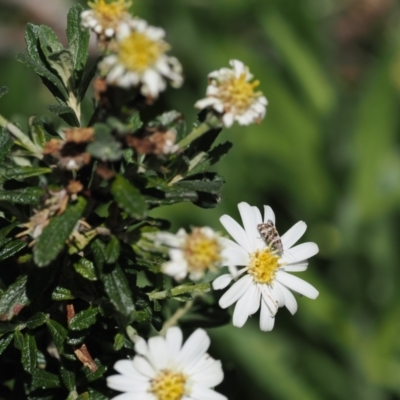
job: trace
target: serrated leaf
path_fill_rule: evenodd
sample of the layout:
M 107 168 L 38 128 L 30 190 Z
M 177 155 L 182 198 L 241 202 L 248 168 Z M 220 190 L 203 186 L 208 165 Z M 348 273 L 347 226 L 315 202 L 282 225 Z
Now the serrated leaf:
M 60 370 L 60 374 L 63 382 L 69 391 L 71 391 L 75 390 L 76 379 L 75 378 L 75 373 L 69 370 L 64 367 L 61 367 Z
M 30 329 L 34 329 L 42 325 L 47 321 L 48 317 L 47 315 L 42 312 L 38 312 L 26 322 L 26 326 Z
M 92 371 L 89 370 L 89 368 L 85 367 L 84 370 L 86 377 L 86 379 L 90 382 L 92 382 L 102 377 L 107 370 L 106 366 L 99 364 L 101 363 L 97 360 L 95 360 L 95 361 L 98 366 L 97 370 L 92 372 Z
M 76 224 L 81 217 L 86 207 L 86 200 L 80 196 L 75 204 L 68 206 L 64 213 L 59 216 L 53 217 L 48 225 L 43 230 L 42 234 L 40 235 L 34 248 L 34 260 L 37 265 L 42 267 L 47 265 L 56 258 L 63 249 Z
M 14 143 L 14 142 L 11 138 L 6 129 L 2 128 L 0 130 L 0 161 L 2 161 L 9 153 Z
M 71 292 L 69 289 L 63 287 L 57 286 L 54 290 L 52 294 L 52 300 L 57 301 L 61 301 L 74 299 L 75 297 Z
M 58 116 L 64 120 L 65 122 L 71 126 L 75 127 L 79 127 L 80 125 L 79 121 L 74 110 L 70 107 L 66 105 L 51 105 L 46 108 L 52 113 Z
M 140 191 L 131 185 L 125 178 L 118 174 L 117 174 L 111 186 L 111 192 L 119 207 L 125 211 L 131 216 L 135 218 L 139 219 L 143 218 L 145 214 L 147 209 L 146 202 Z
M 38 204 L 42 196 L 44 195 L 45 191 L 38 187 L 27 187 L 27 188 L 15 190 L 0 190 L 0 201 L 6 201 L 11 202 L 15 204 L 32 204 L 30 205 Z
M 46 320 L 46 324 L 50 332 L 54 342 L 60 354 L 64 353 L 64 342 L 68 334 L 68 332 L 62 325 L 55 321 L 50 319 Z
M 27 246 L 27 242 L 20 240 L 15 240 L 10 242 L 3 246 L 0 250 L 0 261 L 2 261 L 13 256 Z
M 29 299 L 26 292 L 27 276 L 25 275 L 20 275 L 14 283 L 7 288 L 2 294 L 0 298 L 0 321 L 9 321 L 23 309 L 29 303 Z
M 5 171 L 4 176 L 6 179 L 10 179 L 21 180 L 31 177 L 46 174 L 51 172 L 50 168 L 25 167 L 24 167 L 17 166 L 10 168 L 9 168 Z
M 53 30 L 49 27 L 44 25 L 40 25 L 38 31 L 38 36 L 40 47 L 42 51 L 46 58 L 50 55 L 56 52 L 63 50 L 63 45 L 59 41 L 57 36 Z
M 8 87 L 4 86 L 0 87 L 0 98 L 4 96 L 7 92 L 8 94 L 9 89 L 8 91 Z
M 11 342 L 14 336 L 13 334 L 9 334 L 6 336 L 2 336 L 0 339 L 0 355 L 2 354 Z
M 61 385 L 59 377 L 56 375 L 43 370 L 37 369 L 33 371 L 32 376 L 32 385 L 33 387 L 46 389 L 60 387 Z
M 34 70 L 37 74 L 43 78 L 46 85 L 56 98 L 60 98 L 64 100 L 68 100 L 69 96 L 61 80 L 57 76 L 57 75 L 48 70 L 44 65 L 33 59 L 27 55 L 21 53 L 17 55 L 16 60 L 24 64 L 28 67 Z
M 88 29 L 83 29 L 81 26 L 81 20 L 80 16 L 84 8 L 80 5 L 74 5 L 69 11 L 67 19 L 67 28 L 68 48 L 72 55 L 73 63 L 75 71 L 78 72 L 78 82 L 81 76 L 80 72 L 84 69 L 88 56 L 89 52 L 88 51 L 90 34 Z
M 93 325 L 96 321 L 96 318 L 99 311 L 97 307 L 93 307 L 86 310 L 84 310 L 74 315 L 69 322 L 69 326 L 71 330 L 81 330 L 86 329 Z
M 105 262 L 109 264 L 113 264 L 114 263 L 118 260 L 120 253 L 120 244 L 118 239 L 114 236 L 112 236 L 111 239 L 107 245 L 105 251 Z
M 24 334 L 24 343 L 22 348 L 22 352 L 21 359 L 22 365 L 25 371 L 32 373 L 36 369 L 37 365 L 37 358 L 38 354 L 36 342 L 35 337 L 29 334 Z
M 94 264 L 89 260 L 85 258 L 81 258 L 78 262 L 73 265 L 77 273 L 78 273 L 85 278 L 92 281 L 96 281 L 97 277 L 95 271 Z

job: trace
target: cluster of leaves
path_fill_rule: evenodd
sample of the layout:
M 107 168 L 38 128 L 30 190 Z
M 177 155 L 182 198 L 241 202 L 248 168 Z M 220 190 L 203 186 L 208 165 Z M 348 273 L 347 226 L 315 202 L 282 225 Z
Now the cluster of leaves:
M 95 109 L 87 128 L 80 128 L 80 105 L 90 82 L 95 75 L 96 65 L 87 67 L 89 33 L 81 29 L 79 24 L 80 6 L 74 6 L 68 14 L 68 49 L 63 48 L 52 30 L 45 26 L 28 25 L 26 31 L 27 55 L 19 55 L 18 59 L 36 72 L 60 104 L 48 108 L 70 126 L 65 136 L 51 124 L 40 118 L 30 119 L 27 133 L 16 125 L 4 120 L 0 136 L 0 321 L 0 352 L 2 359 L 0 394 L 1 398 L 58 399 L 107 399 L 112 394 L 105 386 L 104 376 L 116 360 L 133 355 L 133 337 L 137 334 L 146 337 L 153 330 L 160 330 L 166 318 L 184 301 L 190 300 L 195 291 L 208 291 L 208 283 L 193 284 L 187 283 L 174 287 L 172 281 L 160 273 L 160 266 L 165 260 L 144 237 L 146 233 L 169 228 L 168 221 L 148 216 L 151 209 L 180 202 L 191 202 L 202 208 L 216 207 L 224 180 L 218 175 L 207 170 L 230 150 L 230 142 L 212 147 L 220 131 L 212 128 L 186 148 L 163 155 L 149 146 L 148 137 L 157 133 L 162 137 L 165 132 L 174 131 L 178 142 L 189 134 L 181 114 L 172 110 L 155 117 L 152 108 L 138 92 L 122 93 L 118 88 L 106 87 L 96 92 Z M 211 297 L 196 297 L 192 315 L 187 318 L 186 326 L 211 326 L 224 323 L 227 315 L 214 308 L 215 300 Z M 70 138 L 84 132 L 89 133 L 85 141 Z M 70 163 L 76 164 L 85 159 L 77 168 L 69 168 Z

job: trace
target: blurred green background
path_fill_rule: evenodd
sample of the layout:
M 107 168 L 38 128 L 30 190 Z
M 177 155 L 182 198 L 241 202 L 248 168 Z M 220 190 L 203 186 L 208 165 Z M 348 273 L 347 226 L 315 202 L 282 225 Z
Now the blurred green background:
M 184 112 L 190 125 L 195 118 L 194 102 L 204 96 L 208 73 L 228 64 L 229 59 L 237 58 L 245 62 L 261 83 L 260 87 L 269 101 L 267 116 L 259 126 L 235 127 L 224 132 L 218 140 L 234 142 L 232 151 L 216 168 L 226 180 L 221 203 L 215 210 L 203 210 L 189 204 L 161 208 L 153 214 L 172 219 L 174 232 L 179 226 L 208 225 L 220 231 L 219 217 L 226 212 L 238 219 L 237 204 L 243 200 L 260 207 L 269 203 L 277 213 L 277 229 L 282 233 L 300 219 L 306 221 L 309 227 L 304 240 L 318 242 L 320 254 L 311 260 L 309 270 L 300 276 L 319 288 L 320 296 L 316 301 L 298 297 L 299 311 L 293 318 L 286 310 L 280 310 L 272 333 L 259 332 L 257 316 L 253 316 L 242 329 L 227 327 L 209 330 L 213 341 L 211 354 L 225 363 L 226 379 L 219 389 L 232 400 L 279 400 L 348 399 L 379 400 L 400 399 L 400 245 L 400 163 L 399 138 L 400 42 L 400 3 L 393 0 L 134 0 L 133 11 L 151 23 L 165 28 L 174 53 L 182 62 L 186 77 L 185 87 L 178 91 L 170 88 L 161 98 L 161 103 Z M 0 0 L 0 84 L 9 86 L 10 91 L 0 102 L 1 114 L 9 118 L 46 113 L 46 108 L 53 100 L 34 73 L 15 61 L 16 53 L 24 50 L 23 31 L 26 22 L 43 23 L 51 26 L 64 38 L 67 8 L 75 2 L 65 0 Z M 88 98 L 86 106 L 87 119 L 90 113 L 92 101 Z

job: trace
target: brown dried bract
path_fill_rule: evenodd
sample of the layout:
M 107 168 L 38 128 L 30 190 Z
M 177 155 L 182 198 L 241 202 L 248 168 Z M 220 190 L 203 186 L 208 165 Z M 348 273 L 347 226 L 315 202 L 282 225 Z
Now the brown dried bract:
M 84 187 L 81 182 L 74 180 L 70 180 L 68 185 L 67 188 L 66 187 L 68 193 L 72 194 L 76 194 L 82 191 Z
M 139 154 L 153 154 L 158 155 L 169 154 L 177 150 L 177 146 L 175 144 L 176 132 L 173 130 L 168 130 L 164 131 L 158 130 L 143 137 L 129 136 L 126 137 L 127 146 L 134 148 Z
M 103 164 L 99 164 L 96 170 L 96 173 L 102 178 L 106 180 L 110 180 L 111 179 L 115 176 L 115 172 L 107 167 L 107 166 Z
M 74 128 L 65 130 L 65 140 L 68 142 L 78 143 L 82 143 L 89 142 L 94 140 L 94 130 L 91 126 L 87 128 Z
M 48 154 L 54 154 L 60 151 L 64 143 L 62 140 L 56 139 L 52 139 L 46 143 L 44 148 L 43 150 L 43 154 L 47 155 Z

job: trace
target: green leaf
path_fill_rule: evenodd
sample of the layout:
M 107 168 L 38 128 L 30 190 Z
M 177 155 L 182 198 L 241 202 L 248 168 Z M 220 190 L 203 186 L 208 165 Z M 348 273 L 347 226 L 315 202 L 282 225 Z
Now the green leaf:
M 93 325 L 96 321 L 96 318 L 99 311 L 97 307 L 93 307 L 86 310 L 84 310 L 78 313 L 73 316 L 69 322 L 69 326 L 71 330 L 81 330 L 86 329 Z
M 88 393 L 90 392 L 85 392 L 81 394 L 75 399 L 78 400 L 91 400 L 92 398 L 90 394 Z
M 43 78 L 44 82 L 48 88 L 53 94 L 56 98 L 60 98 L 64 100 L 68 100 L 69 96 L 61 80 L 57 76 L 57 75 L 48 70 L 44 65 L 33 59 L 27 55 L 23 54 L 17 54 L 16 60 L 24 64 L 28 67 L 34 70 L 37 74 Z
M 17 226 L 21 223 L 19 221 L 15 221 L 17 222 L 12 223 L 9 225 L 1 229 L 0 230 L 0 246 L 3 244 L 2 239 L 6 238 L 9 233 Z
M 95 75 L 97 71 L 97 69 L 98 59 L 92 66 L 85 71 L 81 80 L 80 87 L 79 85 L 77 97 L 78 101 L 81 101 L 84 97 L 88 87 L 90 83 Z
M 98 365 L 98 369 L 96 371 L 92 372 L 86 367 L 85 366 L 84 371 L 86 375 L 86 379 L 90 382 L 94 381 L 102 377 L 106 371 L 107 370 L 106 366 L 99 364 L 101 363 L 97 360 L 95 360 L 97 365 Z
M 61 367 L 60 370 L 60 374 L 63 382 L 69 391 L 71 391 L 75 390 L 76 380 L 74 372 L 73 372 L 69 370 L 64 367 Z
M 212 173 L 206 173 L 200 175 L 192 176 L 191 179 L 176 182 L 173 186 L 176 188 L 184 189 L 190 191 L 198 191 L 217 194 L 221 192 L 222 187 L 225 182 L 224 182 L 223 178 L 216 174 Z
M 0 130 L 0 161 L 2 161 L 9 153 L 14 143 L 14 142 L 11 138 L 6 129 L 2 128 Z
M 48 225 L 43 230 L 42 234 L 40 235 L 34 248 L 34 261 L 39 266 L 45 266 L 55 259 L 61 251 L 62 251 L 76 224 L 81 217 L 86 207 L 86 200 L 80 196 L 75 204 L 69 206 L 62 215 L 53 217 Z
M 14 283 L 9 286 L 2 294 L 0 298 L 0 321 L 9 321 L 23 309 L 29 302 L 26 291 L 27 275 L 20 275 Z
M 40 25 L 38 31 L 38 36 L 40 47 L 44 55 L 47 59 L 49 55 L 63 50 L 63 45 L 59 41 L 57 36 L 53 30 L 49 27 L 44 25 Z
M 109 264 L 113 264 L 114 263 L 118 260 L 120 253 L 120 244 L 118 239 L 114 236 L 112 236 L 111 239 L 107 245 L 105 251 L 105 262 Z
M 47 389 L 52 388 L 60 387 L 61 385 L 59 378 L 57 375 L 53 374 L 43 370 L 37 369 L 32 373 L 32 385 L 37 388 Z
M 0 190 L 0 201 L 6 201 L 11 202 L 15 204 L 38 204 L 42 196 L 44 195 L 45 191 L 38 187 L 26 187 L 28 188 L 13 190 Z
M 73 264 L 75 271 L 85 278 L 92 281 L 96 281 L 97 277 L 95 271 L 94 264 L 89 260 L 85 258 L 81 258 L 78 262 Z
M 67 89 L 71 93 L 74 89 L 75 85 L 74 78 L 74 67 L 73 62 L 72 55 L 69 50 L 63 49 L 48 55 L 47 59 L 51 66 L 53 70 L 55 70 L 57 74 Z
M 20 240 L 15 240 L 10 242 L 3 246 L 0 250 L 0 261 L 2 261 L 13 256 L 27 246 L 27 242 Z
M 140 219 L 144 217 L 147 209 L 146 203 L 144 198 L 138 189 L 134 187 L 122 176 L 117 174 L 111 186 L 111 192 L 119 207 L 125 211 L 131 216 L 135 218 Z
M 20 330 L 16 330 L 14 333 L 14 346 L 18 349 L 22 351 L 24 344 L 24 337 Z
M 2 86 L 1 88 L 0 86 L 0 98 L 1 98 L 7 93 L 8 93 L 9 90 L 8 89 L 6 86 Z
M 14 336 L 13 334 L 9 334 L 5 336 L 2 336 L 0 339 L 0 355 L 2 354 L 11 342 Z
M 68 333 L 68 332 L 62 325 L 55 321 L 53 320 L 49 319 L 45 322 L 50 332 L 54 342 L 60 354 L 64 353 L 64 342 L 67 337 Z
M 52 113 L 58 116 L 64 120 L 65 122 L 71 126 L 75 127 L 79 127 L 80 125 L 79 121 L 74 110 L 70 107 L 66 105 L 51 105 L 46 108 Z
M 32 59 L 42 64 L 43 63 L 39 52 L 40 48 L 39 47 L 38 34 L 39 30 L 39 26 L 31 23 L 26 24 L 25 35 L 25 40 L 27 47 L 28 54 L 29 54 Z
M 30 177 L 37 176 L 49 173 L 52 172 L 50 168 L 25 167 L 21 167 L 17 166 L 16 167 L 8 168 L 4 174 L 5 179 L 9 179 L 22 180 Z
M 63 287 L 57 286 L 53 292 L 52 295 L 52 300 L 59 301 L 70 300 L 75 298 L 75 296 L 73 295 L 69 289 Z
M 113 346 L 116 351 L 117 351 L 121 350 L 124 345 L 125 340 L 125 336 L 123 334 L 119 333 L 117 333 L 114 338 L 114 344 Z
M 30 334 L 24 334 L 24 343 L 22 349 L 22 354 L 21 359 L 22 365 L 25 371 L 32 373 L 36 369 L 37 365 L 37 359 L 38 353 L 37 348 L 36 341 L 34 336 Z
M 38 312 L 26 322 L 26 326 L 30 329 L 34 329 L 42 325 L 47 321 L 48 317 L 47 315 L 42 312 Z
M 71 52 L 75 71 L 77 73 L 78 83 L 87 60 L 89 53 L 88 51 L 90 34 L 88 29 L 83 29 L 80 23 L 81 21 L 80 16 L 84 8 L 80 5 L 74 5 L 69 11 L 67 19 L 67 27 L 68 49 Z
M 89 388 L 90 400 L 109 400 L 109 397 L 108 397 L 97 391 L 92 388 Z

